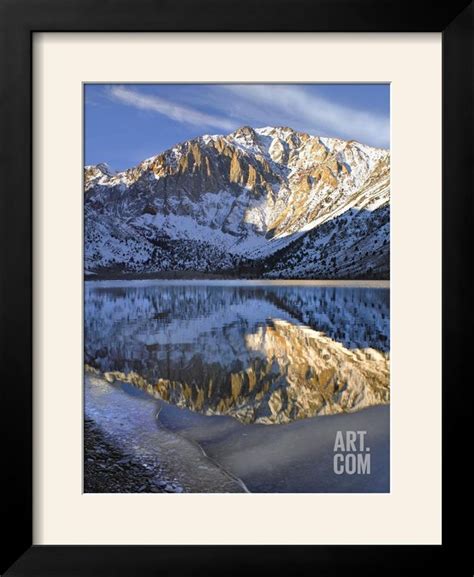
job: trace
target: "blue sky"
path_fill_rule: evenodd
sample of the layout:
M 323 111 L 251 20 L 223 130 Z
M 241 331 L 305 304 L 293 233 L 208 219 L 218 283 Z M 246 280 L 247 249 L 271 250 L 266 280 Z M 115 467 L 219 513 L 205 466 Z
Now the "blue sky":
M 287 126 L 316 135 L 353 139 L 374 146 L 389 147 L 390 101 L 389 84 L 155 84 L 85 84 L 85 164 L 108 163 L 113 169 L 121 170 L 134 166 L 144 159 L 156 155 L 177 143 L 202 134 L 226 134 L 243 125 L 255 127 L 272 126 Z

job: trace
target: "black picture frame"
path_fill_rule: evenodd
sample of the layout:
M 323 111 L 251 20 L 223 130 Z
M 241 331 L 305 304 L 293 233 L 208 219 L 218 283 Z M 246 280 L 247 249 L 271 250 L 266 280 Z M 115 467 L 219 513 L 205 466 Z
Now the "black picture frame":
M 171 575 L 272 574 L 279 570 L 295 575 L 416 575 L 436 570 L 457 575 L 472 575 L 468 505 L 470 501 L 470 393 L 472 386 L 468 371 L 469 309 L 468 271 L 472 262 L 470 230 L 472 215 L 473 173 L 473 4 L 465 0 L 442 3 L 419 0 L 404 1 L 388 0 L 185 0 L 179 2 L 147 0 L 0 0 L 0 167 L 1 181 L 0 232 L 1 236 L 0 309 L 2 475 L 1 518 L 5 531 L 1 544 L 0 573 L 10 576 Z M 378 32 L 443 32 L 443 245 L 442 249 L 443 267 L 443 544 L 438 546 L 32 546 L 32 468 L 33 450 L 32 427 L 33 385 L 32 351 L 33 287 L 32 217 L 34 206 L 32 174 L 32 34 L 42 32 L 157 32 Z

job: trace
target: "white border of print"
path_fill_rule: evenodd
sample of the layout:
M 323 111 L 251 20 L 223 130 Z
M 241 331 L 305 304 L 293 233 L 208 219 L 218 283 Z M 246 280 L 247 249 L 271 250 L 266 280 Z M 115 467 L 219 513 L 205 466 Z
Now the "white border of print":
M 35 264 L 34 325 L 34 544 L 436 544 L 441 543 L 441 34 L 161 34 L 37 33 L 34 38 L 34 260 Z M 82 491 L 82 82 L 391 82 L 391 367 L 392 473 L 390 494 L 326 494 L 204 495 L 126 494 L 92 495 Z

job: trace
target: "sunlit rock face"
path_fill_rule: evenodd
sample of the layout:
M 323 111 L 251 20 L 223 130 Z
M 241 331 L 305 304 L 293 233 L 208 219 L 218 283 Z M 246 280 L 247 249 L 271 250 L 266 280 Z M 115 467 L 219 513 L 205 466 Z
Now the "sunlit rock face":
M 292 244 L 325 224 L 324 240 L 340 233 L 337 227 L 330 230 L 333 220 L 345 215 L 345 230 L 352 243 L 333 243 L 328 255 L 336 261 L 324 267 L 325 276 L 360 275 L 370 268 L 386 277 L 387 271 L 380 269 L 380 255 L 384 266 L 388 263 L 388 229 L 375 212 L 383 207 L 388 215 L 390 183 L 390 156 L 387 150 L 370 147 L 357 142 L 309 135 L 286 127 L 251 128 L 247 126 L 227 135 L 206 135 L 184 142 L 125 171 L 114 174 L 105 164 L 85 167 L 85 258 L 87 270 L 98 272 L 152 272 L 193 270 L 204 272 L 231 271 L 240 266 L 250 270 L 259 267 L 266 274 L 274 270 L 281 276 L 321 275 L 316 265 L 327 257 L 320 254 L 302 270 L 293 271 L 292 267 L 299 266 L 305 247 Z M 294 262 L 290 267 L 283 262 L 278 270 L 265 259 L 288 246 Z M 344 260 L 348 248 L 353 247 L 350 261 Z M 316 239 L 313 234 L 308 242 L 323 241 L 319 232 Z M 349 266 L 354 261 L 354 272 Z
M 267 424 L 286 423 L 296 419 L 356 410 L 372 405 L 389 402 L 389 306 L 388 291 L 381 289 L 298 287 L 175 286 L 160 285 L 138 288 L 87 288 L 86 309 L 86 364 L 103 373 L 109 381 L 120 380 L 127 381 L 170 403 L 206 414 L 230 415 L 245 423 L 258 422 Z

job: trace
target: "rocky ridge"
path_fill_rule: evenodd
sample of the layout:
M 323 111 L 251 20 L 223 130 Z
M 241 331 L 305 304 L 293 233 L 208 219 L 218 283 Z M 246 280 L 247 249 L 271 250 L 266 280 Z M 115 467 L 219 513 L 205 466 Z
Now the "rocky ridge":
M 348 274 L 355 278 L 369 273 L 382 279 L 388 276 L 390 157 L 388 150 L 369 147 L 357 142 L 313 136 L 284 127 L 257 128 L 243 127 L 228 135 L 205 135 L 182 143 L 123 172 L 115 173 L 105 164 L 85 167 L 85 258 L 87 271 L 98 273 L 117 273 L 180 271 L 227 272 L 260 276 L 301 276 L 333 278 Z M 327 267 L 328 259 L 335 259 L 333 266 Z

